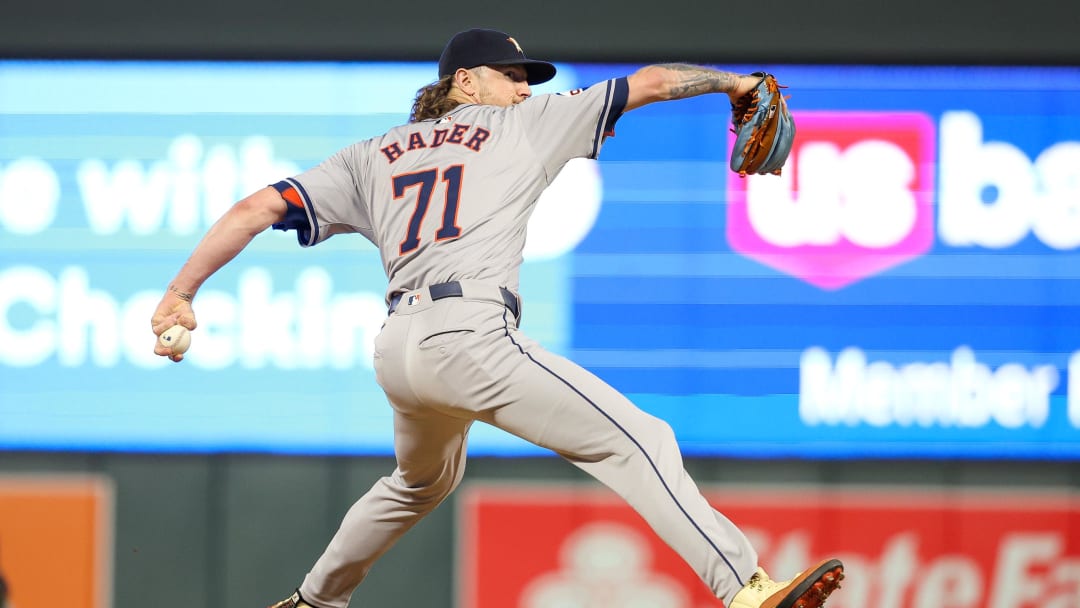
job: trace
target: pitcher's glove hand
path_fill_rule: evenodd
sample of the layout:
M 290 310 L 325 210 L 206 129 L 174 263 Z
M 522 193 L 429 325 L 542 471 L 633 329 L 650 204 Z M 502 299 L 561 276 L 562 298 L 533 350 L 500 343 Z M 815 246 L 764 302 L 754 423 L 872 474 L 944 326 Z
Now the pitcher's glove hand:
M 736 136 L 730 159 L 730 168 L 742 177 L 751 174 L 779 174 L 790 152 L 795 134 L 795 124 L 787 107 L 786 100 L 779 90 L 786 87 L 779 85 L 773 75 L 761 72 L 751 74 L 761 79 L 756 88 L 733 102 L 731 108 L 732 131 Z

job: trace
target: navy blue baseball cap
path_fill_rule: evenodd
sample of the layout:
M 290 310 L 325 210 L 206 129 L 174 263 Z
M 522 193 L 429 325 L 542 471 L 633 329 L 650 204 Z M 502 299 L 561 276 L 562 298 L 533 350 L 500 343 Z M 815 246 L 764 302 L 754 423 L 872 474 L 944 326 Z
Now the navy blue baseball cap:
M 495 30 L 478 28 L 459 32 L 449 41 L 443 51 L 439 61 L 439 78 L 453 74 L 460 68 L 470 69 L 482 65 L 523 65 L 527 74 L 527 82 L 531 85 L 549 81 L 556 75 L 556 67 L 551 63 L 527 58 L 521 47 L 514 38 L 503 32 Z

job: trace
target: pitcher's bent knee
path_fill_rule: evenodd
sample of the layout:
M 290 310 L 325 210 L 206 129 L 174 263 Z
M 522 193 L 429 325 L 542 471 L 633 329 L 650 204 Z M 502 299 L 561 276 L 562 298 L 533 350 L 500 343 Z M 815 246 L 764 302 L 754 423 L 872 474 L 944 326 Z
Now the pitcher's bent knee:
M 643 418 L 628 431 L 640 445 L 650 450 L 676 444 L 676 437 L 673 427 L 664 420 L 643 412 Z
M 402 503 L 432 509 L 448 497 L 458 486 L 463 476 L 460 471 L 458 474 L 441 476 L 430 481 L 416 482 L 410 482 L 397 473 L 390 477 L 386 477 L 379 481 Z

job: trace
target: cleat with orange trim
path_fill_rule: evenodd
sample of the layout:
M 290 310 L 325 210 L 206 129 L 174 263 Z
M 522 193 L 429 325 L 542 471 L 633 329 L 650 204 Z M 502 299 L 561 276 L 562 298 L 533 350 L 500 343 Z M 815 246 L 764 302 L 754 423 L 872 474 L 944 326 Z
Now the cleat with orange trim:
M 289 597 L 267 608 L 316 608 L 308 603 L 300 596 L 299 591 L 297 591 Z
M 822 562 L 815 567 L 798 574 L 789 581 L 772 581 L 762 567 L 758 569 L 743 588 L 735 595 L 729 608 L 821 608 L 830 594 L 840 587 L 840 583 L 844 577 L 842 563 L 838 560 L 830 559 Z

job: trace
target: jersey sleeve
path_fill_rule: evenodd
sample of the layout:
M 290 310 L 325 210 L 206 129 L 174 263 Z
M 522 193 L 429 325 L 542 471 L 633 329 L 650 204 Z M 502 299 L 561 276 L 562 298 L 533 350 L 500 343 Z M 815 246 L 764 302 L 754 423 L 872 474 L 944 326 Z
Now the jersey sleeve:
M 368 204 L 364 199 L 360 181 L 362 173 L 359 164 L 363 162 L 362 144 L 355 144 L 340 151 L 313 168 L 272 185 L 288 204 L 286 216 L 283 221 L 273 225 L 274 229 L 296 231 L 299 244 L 304 247 L 315 245 L 336 234 L 345 233 L 359 233 L 371 240 L 373 235 Z
M 535 152 L 542 158 L 549 175 L 553 175 L 571 158 L 597 158 L 605 138 L 614 134 L 614 126 L 624 111 L 627 101 L 629 89 L 626 78 L 622 77 L 598 83 L 586 89 L 579 89 L 567 92 L 534 97 L 515 107 L 515 111 L 520 112 L 527 138 Z

